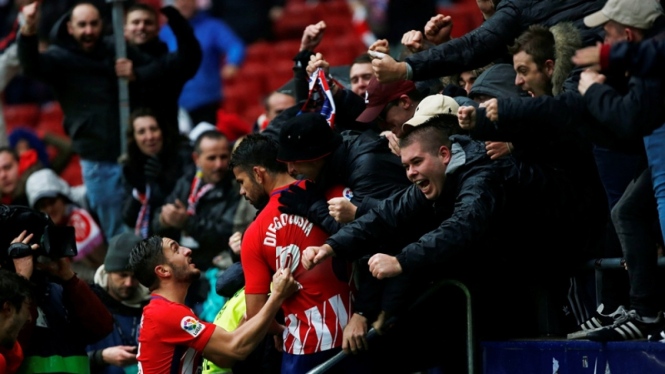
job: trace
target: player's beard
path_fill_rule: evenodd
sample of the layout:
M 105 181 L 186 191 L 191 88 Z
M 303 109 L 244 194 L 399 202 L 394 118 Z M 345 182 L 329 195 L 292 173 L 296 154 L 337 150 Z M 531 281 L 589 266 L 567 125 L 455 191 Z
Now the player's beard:
M 171 263 L 170 266 L 173 270 L 173 275 L 174 279 L 180 282 L 184 283 L 188 283 L 190 284 L 199 279 L 201 275 L 200 269 L 191 269 L 189 264 L 182 266 L 176 266 Z
M 259 211 L 263 209 L 268 203 L 270 199 L 270 195 L 266 193 L 262 185 L 255 181 L 253 175 L 251 181 L 252 183 L 251 190 L 251 196 L 250 203 Z

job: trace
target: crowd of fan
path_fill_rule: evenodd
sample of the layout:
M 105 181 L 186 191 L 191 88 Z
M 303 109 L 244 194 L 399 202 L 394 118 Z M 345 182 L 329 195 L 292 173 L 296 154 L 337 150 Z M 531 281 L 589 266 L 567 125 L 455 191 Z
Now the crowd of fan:
M 464 366 L 464 302 L 454 291 L 421 297 L 440 279 L 463 281 L 473 297 L 477 339 L 529 338 L 548 334 L 600 341 L 645 340 L 665 343 L 665 316 L 657 260 L 662 255 L 665 227 L 665 89 L 663 85 L 665 14 L 658 0 L 476 0 L 485 20 L 481 27 L 455 40 L 449 37 L 456 19 L 435 14 L 423 28 L 405 33 L 399 49 L 380 39 L 350 65 L 349 76 L 338 76 L 317 48 L 327 27 L 323 21 L 305 28 L 290 83 L 266 97 L 266 114 L 257 120 L 253 133 L 237 139 L 214 125 L 222 98 L 221 79 L 234 75 L 243 60 L 243 43 L 226 24 L 197 10 L 196 0 L 179 0 L 160 10 L 169 22 L 160 29 L 158 12 L 139 2 L 126 9 L 127 58 L 116 59 L 113 40 L 104 37 L 105 17 L 92 2 L 76 5 L 53 25 L 51 47 L 40 51 L 40 2 L 25 5 L 18 16 L 17 37 L 0 55 L 3 80 L 20 68 L 25 75 L 48 84 L 65 113 L 64 128 L 81 160 L 84 186 L 71 186 L 59 177 L 60 163 L 49 161 L 43 145 L 29 133 L 0 148 L 0 190 L 3 205 L 24 206 L 47 214 L 55 225 L 75 227 L 77 255 L 71 259 L 33 255 L 44 242 L 28 231 L 17 233 L 0 265 L 0 373 L 181 373 L 264 372 L 305 373 L 342 351 L 353 354 L 332 369 L 341 372 L 413 372 L 435 368 L 441 372 L 460 372 Z M 599 306 L 590 294 L 587 263 L 591 258 L 625 258 L 625 269 L 605 273 Z M 129 81 L 131 115 L 126 135 L 127 152 L 122 152 L 117 78 Z M 369 327 L 384 335 L 368 343 Z M 195 127 L 182 126 L 183 111 Z

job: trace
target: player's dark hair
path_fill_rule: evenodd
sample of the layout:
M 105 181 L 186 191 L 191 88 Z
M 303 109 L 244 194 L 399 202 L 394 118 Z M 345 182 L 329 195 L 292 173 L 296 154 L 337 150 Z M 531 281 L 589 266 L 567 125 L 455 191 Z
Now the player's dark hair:
M 32 298 L 32 285 L 27 279 L 16 273 L 4 269 L 0 269 L 0 307 L 3 306 L 5 302 L 9 302 L 15 308 L 17 312 L 20 311 L 25 300 Z
M 166 264 L 166 259 L 163 252 L 163 245 L 162 236 L 154 235 L 149 238 L 144 239 L 133 247 L 130 253 L 129 264 L 129 269 L 133 271 L 135 276 L 143 286 L 148 287 L 151 291 L 159 287 L 159 279 L 155 273 L 155 268 L 159 265 Z
M 278 144 L 265 135 L 257 134 L 250 134 L 244 138 L 232 154 L 230 166 L 231 169 L 238 167 L 245 172 L 249 173 L 254 166 L 259 166 L 264 167 L 270 174 L 287 173 L 287 164 L 277 161 L 278 148 Z

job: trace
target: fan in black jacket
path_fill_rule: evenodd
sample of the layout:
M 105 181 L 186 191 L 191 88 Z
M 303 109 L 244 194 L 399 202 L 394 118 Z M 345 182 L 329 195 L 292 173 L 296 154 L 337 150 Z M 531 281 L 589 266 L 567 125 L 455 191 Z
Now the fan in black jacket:
M 145 77 L 141 85 L 133 85 L 131 94 L 133 108 L 147 107 L 155 111 L 159 122 L 178 129 L 178 100 L 184 84 L 196 74 L 202 59 L 202 53 L 200 45 L 188 21 L 172 6 L 165 7 L 160 10 L 168 19 L 168 24 L 173 31 L 179 47 L 177 51 L 170 53 L 166 44 L 158 39 L 158 33 L 159 17 L 151 6 L 144 4 L 136 4 L 128 9 L 126 19 L 128 24 L 134 19 L 145 15 L 152 16 L 156 31 L 151 35 L 152 39 L 146 40 L 129 34 L 128 43 L 142 53 L 146 59 L 152 63 L 156 63 L 158 74 Z

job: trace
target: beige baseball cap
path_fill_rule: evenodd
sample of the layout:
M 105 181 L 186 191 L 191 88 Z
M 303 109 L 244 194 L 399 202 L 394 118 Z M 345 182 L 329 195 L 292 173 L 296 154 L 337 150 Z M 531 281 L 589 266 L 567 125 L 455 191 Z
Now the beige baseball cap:
M 590 28 L 599 26 L 611 20 L 620 24 L 645 30 L 650 29 L 653 25 L 656 19 L 663 14 L 663 10 L 656 0 L 608 0 L 602 9 L 584 18 L 584 24 Z
M 415 127 L 420 125 L 436 115 L 443 114 L 447 114 L 457 116 L 459 106 L 455 100 L 451 97 L 439 94 L 435 94 L 427 97 L 422 100 L 417 107 L 413 117 L 405 123 L 402 127 L 409 125 Z

